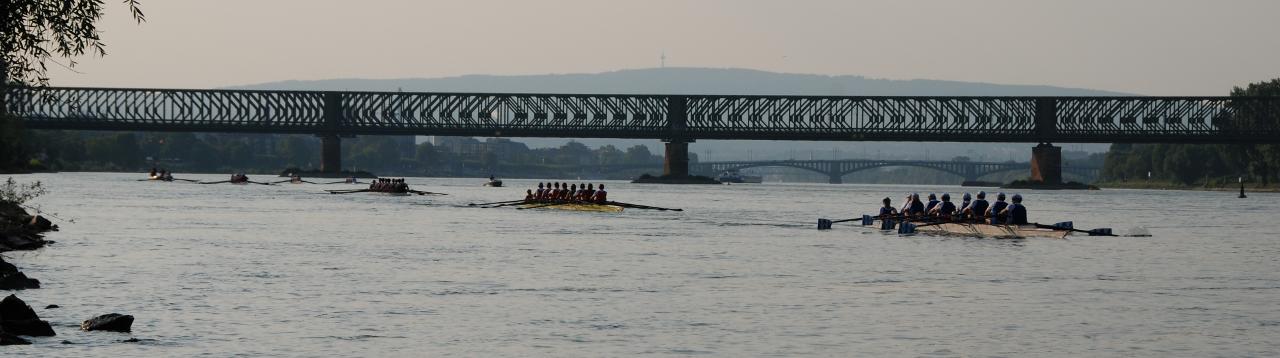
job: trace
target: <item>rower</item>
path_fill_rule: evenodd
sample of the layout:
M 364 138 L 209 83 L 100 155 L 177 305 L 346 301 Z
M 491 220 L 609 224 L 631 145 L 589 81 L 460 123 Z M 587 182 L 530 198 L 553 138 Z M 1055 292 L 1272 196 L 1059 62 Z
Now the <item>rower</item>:
M 988 212 L 988 216 L 990 216 L 990 224 L 995 225 L 1004 224 L 1006 217 L 1003 212 L 1009 204 L 1005 201 L 1006 197 L 1004 193 L 998 193 L 996 202 L 992 204 Z
M 586 190 L 583 191 L 579 197 L 579 201 L 589 201 L 593 196 L 595 191 L 594 184 L 587 184 Z
M 536 199 L 532 190 L 527 190 L 526 193 L 526 197 L 524 198 L 524 202 L 529 203 L 527 202 L 532 202 Z
M 593 197 L 591 201 L 601 204 L 607 202 L 607 192 L 605 188 L 604 184 L 600 184 L 599 189 L 595 192 Z
M 986 195 L 984 191 L 980 191 L 976 196 L 976 199 L 971 202 L 969 206 L 964 209 L 964 213 L 970 218 L 980 218 L 984 217 L 990 205 L 985 199 Z
M 889 197 L 885 197 L 882 201 L 883 205 L 879 211 L 878 218 L 884 219 L 889 218 L 897 214 L 897 210 L 891 206 L 891 200 Z
M 909 210 L 908 215 L 915 217 L 923 216 L 925 212 L 924 207 L 924 203 L 920 199 L 918 193 L 913 193 L 911 196 L 911 202 L 909 205 Z
M 930 215 L 944 218 L 945 219 L 950 219 L 955 214 L 956 210 L 955 204 L 951 202 L 949 193 L 944 193 L 941 198 L 942 199 L 941 203 L 935 206 L 929 213 Z
M 1006 223 L 1013 225 L 1024 225 L 1028 224 L 1026 207 L 1022 205 L 1022 198 L 1020 194 L 1014 194 L 1011 199 L 1013 203 L 1000 212 L 1000 215 L 1003 215 L 1008 218 Z
M 534 199 L 537 200 L 541 200 L 543 196 L 545 191 L 544 187 L 544 183 L 540 182 L 535 192 Z
M 149 174 L 149 177 L 156 177 L 157 175 L 157 169 L 154 167 L 152 167 Z
M 912 194 L 908 192 L 903 201 L 903 207 L 899 208 L 899 212 L 905 215 L 909 214 L 912 202 Z
M 925 205 L 924 210 L 926 214 L 932 213 L 934 208 L 940 203 L 937 199 L 937 197 L 934 193 L 930 193 L 927 198 L 928 198 L 929 202 Z
M 964 216 L 963 211 L 968 208 L 971 203 L 971 196 L 969 192 L 965 192 L 962 198 L 962 202 L 957 208 L 957 210 L 961 216 Z

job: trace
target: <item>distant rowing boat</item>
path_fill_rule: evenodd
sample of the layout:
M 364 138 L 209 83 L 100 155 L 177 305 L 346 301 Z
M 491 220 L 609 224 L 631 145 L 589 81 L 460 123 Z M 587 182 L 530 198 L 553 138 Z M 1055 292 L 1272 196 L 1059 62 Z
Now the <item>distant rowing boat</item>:
M 552 204 L 540 203 L 521 204 L 520 209 L 530 209 L 534 208 L 592 212 L 622 212 L 625 207 L 614 205 L 586 203 Z

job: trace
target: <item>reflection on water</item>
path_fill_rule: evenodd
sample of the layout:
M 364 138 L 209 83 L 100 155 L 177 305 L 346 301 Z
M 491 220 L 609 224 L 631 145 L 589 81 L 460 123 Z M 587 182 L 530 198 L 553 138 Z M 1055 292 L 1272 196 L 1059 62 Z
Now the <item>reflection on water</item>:
M 468 204 L 517 199 L 534 181 L 508 180 L 505 188 L 480 187 L 483 180 L 410 178 L 416 189 L 452 194 L 438 197 L 322 194 L 322 189 L 351 188 L 344 185 L 233 186 L 133 181 L 138 175 L 72 173 L 17 176 L 22 180 L 43 179 L 53 190 L 38 203 L 61 217 L 77 219 L 49 237 L 58 243 L 40 252 L 10 254 L 10 258 L 45 287 L 18 293 L 61 334 L 25 347 L 4 347 L 5 356 L 270 355 L 422 356 L 449 353 L 472 356 L 765 355 L 857 355 L 1250 356 L 1275 355 L 1280 328 L 1280 254 L 1277 194 L 1254 194 L 1242 201 L 1229 194 L 1114 190 L 1023 193 L 1035 222 L 1075 221 L 1077 227 L 1149 228 L 1154 237 L 1003 240 L 924 236 L 899 237 L 840 223 L 831 231 L 815 231 L 816 218 L 843 219 L 875 210 L 881 197 L 901 198 L 909 189 L 961 192 L 963 188 L 838 185 L 657 186 L 608 183 L 612 199 L 687 210 L 683 212 L 628 210 L 620 214 L 464 207 Z M 115 343 L 129 334 L 77 332 L 79 321 L 109 311 L 135 315 L 134 343 Z M 188 177 L 221 181 L 222 174 Z

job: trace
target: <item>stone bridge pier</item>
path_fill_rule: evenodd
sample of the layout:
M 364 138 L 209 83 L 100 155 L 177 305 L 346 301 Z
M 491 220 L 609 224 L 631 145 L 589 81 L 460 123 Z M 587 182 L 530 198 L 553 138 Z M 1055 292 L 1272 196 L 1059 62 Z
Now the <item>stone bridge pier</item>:
M 1033 148 L 1031 162 L 1031 173 L 1030 180 L 1041 182 L 1045 184 L 1062 184 L 1062 162 L 1061 147 L 1054 146 L 1049 143 L 1041 143 Z

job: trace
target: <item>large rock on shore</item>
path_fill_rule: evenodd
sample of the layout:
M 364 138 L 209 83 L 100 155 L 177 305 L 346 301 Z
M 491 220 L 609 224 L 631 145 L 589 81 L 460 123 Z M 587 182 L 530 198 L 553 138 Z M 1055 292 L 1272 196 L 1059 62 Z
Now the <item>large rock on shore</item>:
M 30 341 L 14 335 L 6 333 L 0 330 L 0 346 L 13 345 L 28 345 L 32 344 Z
M 34 215 L 27 223 L 27 227 L 32 230 L 40 232 L 53 231 L 57 231 L 57 226 L 53 225 L 51 221 L 44 217 L 39 215 Z
M 9 295 L 0 301 L 0 331 L 13 335 L 40 336 L 55 336 L 56 334 L 47 321 L 40 320 L 32 308 L 23 301 L 14 295 Z
M 123 315 L 115 313 L 111 313 L 89 319 L 83 322 L 81 326 L 82 330 L 87 331 L 102 331 L 125 332 L 130 332 L 134 317 L 130 315 Z
M 30 215 L 21 207 L 13 203 L 0 201 L 0 252 L 19 250 L 33 250 L 43 247 L 47 242 L 42 238 L 41 233 L 46 231 L 57 230 L 56 226 L 43 217 Z
M 0 289 L 7 290 L 15 290 L 39 288 L 40 284 L 38 280 L 29 278 L 24 274 L 18 270 L 16 266 L 6 262 L 0 256 Z
M 0 273 L 0 290 L 12 290 L 35 289 L 40 288 L 40 284 L 39 280 L 34 279 L 27 277 L 23 272 L 14 272 L 12 273 Z

